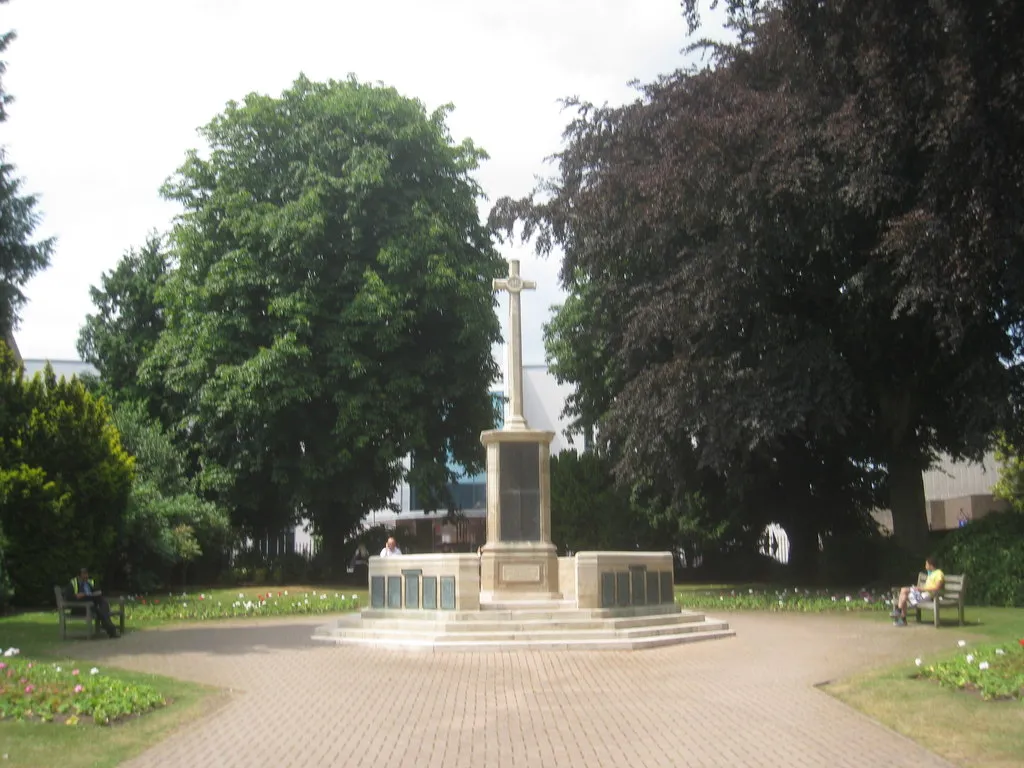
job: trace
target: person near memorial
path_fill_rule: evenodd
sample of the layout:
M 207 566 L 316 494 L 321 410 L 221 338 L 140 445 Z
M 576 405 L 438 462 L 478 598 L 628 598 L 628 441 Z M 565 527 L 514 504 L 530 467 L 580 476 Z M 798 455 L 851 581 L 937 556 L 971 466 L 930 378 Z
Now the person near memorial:
M 944 572 L 938 568 L 935 556 L 930 556 L 925 560 L 926 580 L 922 588 L 915 586 L 903 587 L 900 591 L 896 606 L 892 614 L 895 626 L 906 626 L 906 614 L 908 605 L 913 607 L 919 604 L 933 599 L 944 588 Z
M 96 586 L 96 582 L 89 577 L 88 569 L 83 567 L 77 577 L 72 578 L 64 590 L 65 598 L 69 603 L 73 600 L 83 603 L 91 603 L 94 607 L 96 614 L 109 637 L 114 638 L 118 637 L 117 629 L 111 620 L 109 605 L 102 593 Z
M 398 546 L 394 537 L 389 537 L 384 548 L 381 550 L 380 557 L 389 557 L 400 556 L 402 553 Z

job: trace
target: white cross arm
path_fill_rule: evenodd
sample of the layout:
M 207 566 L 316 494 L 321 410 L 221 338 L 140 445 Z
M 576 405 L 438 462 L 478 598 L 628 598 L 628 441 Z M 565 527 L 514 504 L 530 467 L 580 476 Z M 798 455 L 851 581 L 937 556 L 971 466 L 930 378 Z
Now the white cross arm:
M 511 293 L 517 293 L 523 290 L 529 290 L 536 289 L 537 285 L 535 281 L 524 280 L 519 277 L 512 278 L 492 279 L 492 290 L 505 290 Z

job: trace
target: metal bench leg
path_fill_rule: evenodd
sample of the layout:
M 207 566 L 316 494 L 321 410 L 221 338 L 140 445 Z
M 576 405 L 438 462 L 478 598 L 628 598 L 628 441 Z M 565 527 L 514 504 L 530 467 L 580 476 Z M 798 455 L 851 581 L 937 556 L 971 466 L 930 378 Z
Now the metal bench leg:
M 936 599 L 934 603 L 933 618 L 934 616 L 934 626 L 939 629 L 940 623 L 940 602 Z

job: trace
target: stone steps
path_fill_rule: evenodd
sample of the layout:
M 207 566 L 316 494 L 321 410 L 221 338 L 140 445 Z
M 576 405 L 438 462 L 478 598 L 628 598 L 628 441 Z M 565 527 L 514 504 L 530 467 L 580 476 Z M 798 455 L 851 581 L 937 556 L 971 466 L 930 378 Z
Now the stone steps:
M 630 617 L 660 617 L 681 615 L 695 615 L 683 611 L 678 605 L 661 605 L 603 609 L 577 609 L 573 607 L 564 609 L 492 608 L 482 609 L 478 611 L 438 611 L 382 609 L 364 609 L 360 615 L 366 620 L 399 619 L 417 621 L 436 621 L 450 624 L 456 622 L 533 621 L 548 622 L 557 621 L 618 619 Z
M 472 633 L 506 631 L 524 632 L 550 629 L 554 626 L 573 631 L 607 629 L 623 629 L 650 626 L 672 626 L 703 621 L 703 614 L 677 612 L 673 614 L 667 614 L 612 618 L 577 618 L 561 617 L 527 618 L 519 617 L 492 621 L 487 617 L 469 620 L 443 620 L 381 617 L 372 619 L 372 625 L 379 628 L 415 632 L 431 631 L 457 633 Z
M 517 650 L 596 650 L 617 651 L 646 649 L 732 637 L 736 633 L 730 629 L 710 629 L 706 631 L 650 635 L 639 637 L 592 637 L 575 633 L 571 638 L 559 637 L 537 637 L 509 640 L 492 639 L 488 640 L 468 640 L 460 636 L 447 636 L 440 638 L 419 638 L 406 635 L 391 637 L 335 637 L 313 636 L 318 641 L 403 650 L 481 652 Z
M 572 649 L 585 650 L 628 650 L 727 637 L 734 635 L 728 623 L 677 610 L 673 613 L 644 616 L 625 616 L 595 620 L 586 618 L 524 619 L 521 614 L 508 621 L 466 620 L 434 621 L 415 618 L 404 619 L 363 617 L 357 622 L 344 619 L 335 624 L 318 628 L 313 639 L 321 642 L 395 648 L 450 650 Z M 578 611 L 564 611 L 560 614 L 574 614 Z M 529 610 L 515 613 L 533 615 Z

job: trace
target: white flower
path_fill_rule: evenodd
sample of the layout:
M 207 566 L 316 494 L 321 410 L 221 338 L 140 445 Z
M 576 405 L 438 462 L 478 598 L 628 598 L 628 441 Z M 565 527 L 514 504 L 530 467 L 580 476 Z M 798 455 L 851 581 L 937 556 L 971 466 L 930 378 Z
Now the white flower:
M 200 596 L 201 599 L 205 599 L 205 594 L 203 593 L 201 593 Z
M 752 588 L 747 591 L 751 594 L 753 594 L 754 590 Z
M 845 601 L 849 603 L 850 601 L 851 603 L 851 596 L 847 595 L 845 598 Z
M 996 655 L 1004 655 L 1004 653 L 1005 653 L 1003 649 L 996 649 L 995 651 Z
M 90 675 L 95 675 L 99 673 L 99 669 L 95 667 L 93 667 L 90 671 Z
M 239 593 L 238 597 L 240 600 L 244 599 L 244 595 L 243 593 Z
M 969 654 L 966 656 L 966 660 L 969 664 L 973 662 L 975 658 L 973 654 Z
M 6 650 L 3 655 L 6 657 L 12 657 L 17 655 L 21 652 L 19 649 L 11 647 Z
M 57 666 L 56 669 L 57 672 L 61 672 L 62 670 L 63 669 L 59 666 Z
M 283 594 L 286 596 L 289 594 L 287 590 L 285 590 Z
M 981 670 L 985 670 L 989 669 L 989 663 L 984 661 L 979 664 L 979 669 Z
M 779 605 L 782 606 L 784 605 L 784 600 L 780 599 L 778 602 Z
M 919 667 L 922 665 L 922 659 L 920 658 L 916 658 L 915 661 L 915 665 Z
M 186 607 L 187 606 L 187 602 L 182 602 L 182 607 Z
M 963 640 L 959 640 L 958 642 L 958 646 L 961 647 L 965 647 L 967 643 Z

